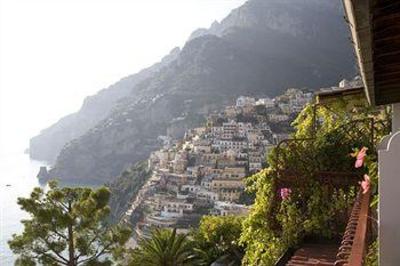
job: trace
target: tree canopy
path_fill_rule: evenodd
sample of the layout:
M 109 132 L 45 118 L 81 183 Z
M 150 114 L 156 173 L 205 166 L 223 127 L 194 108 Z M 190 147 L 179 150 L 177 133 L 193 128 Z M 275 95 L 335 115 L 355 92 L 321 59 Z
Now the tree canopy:
M 123 251 L 125 242 L 129 239 L 131 231 L 126 227 L 119 225 L 111 225 L 106 222 L 110 212 L 108 205 L 110 191 L 104 187 L 94 190 L 90 188 L 59 188 L 56 182 L 51 181 L 47 192 L 40 188 L 35 188 L 29 198 L 19 198 L 18 203 L 23 211 L 29 212 L 30 218 L 21 221 L 25 228 L 22 234 L 16 235 L 8 242 L 12 251 L 19 256 L 15 265 L 34 265 L 38 264 L 45 265 L 65 265 L 69 266 L 88 265 L 112 265 L 111 255 L 119 256 Z
M 242 229 L 242 225 L 243 217 L 237 216 L 227 216 L 223 217 L 215 216 L 204 216 L 201 220 L 199 227 L 193 230 L 188 234 L 178 234 L 176 229 L 166 229 L 154 228 L 151 234 L 150 238 L 139 241 L 139 246 L 135 249 L 131 251 L 129 266 L 140 266 L 144 265 L 149 266 L 208 266 L 217 263 L 217 265 L 241 265 L 241 261 L 244 254 L 244 248 L 239 244 L 239 240 Z
M 192 236 L 194 244 L 193 250 L 194 256 L 194 265 L 200 265 L 208 266 L 215 262 L 225 265 L 241 265 L 241 261 L 244 254 L 244 248 L 239 243 L 240 236 L 242 231 L 242 223 L 244 218 L 240 216 L 204 216 L 201 221 L 199 228 L 192 232 Z
M 151 238 L 141 240 L 139 243 L 139 247 L 133 250 L 129 266 L 139 266 L 143 265 L 150 266 L 180 266 L 191 265 L 192 257 L 192 242 L 188 239 L 186 235 L 177 233 L 176 229 L 171 230 L 167 229 L 157 229 L 152 230 Z

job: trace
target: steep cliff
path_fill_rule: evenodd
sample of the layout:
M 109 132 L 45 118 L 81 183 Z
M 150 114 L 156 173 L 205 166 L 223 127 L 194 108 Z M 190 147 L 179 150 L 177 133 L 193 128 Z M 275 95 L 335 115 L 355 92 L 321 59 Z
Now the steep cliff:
M 151 176 L 151 171 L 148 169 L 146 161 L 136 163 L 127 169 L 111 183 L 107 184 L 107 185 L 111 191 L 110 207 L 111 209 L 111 218 L 113 222 L 118 222 L 125 211 L 127 211 L 130 205 L 137 195 L 140 189 Z
M 172 61 L 175 60 L 180 51 L 180 48 L 176 48 L 159 62 L 150 67 L 143 70 L 136 74 L 124 78 L 107 88 L 100 91 L 95 95 L 87 97 L 84 101 L 82 106 L 79 111 L 62 118 L 58 122 L 46 129 L 42 130 L 38 136 L 33 137 L 30 141 L 30 150 L 29 148 L 30 157 L 37 160 L 47 161 L 53 163 L 61 150 L 66 143 L 81 136 L 103 119 L 110 113 L 112 109 L 119 100 L 131 94 L 137 84 L 155 74 Z
M 120 174 L 122 170 L 132 163 L 146 158 L 150 152 L 158 147 L 157 137 L 173 131 L 168 128 L 175 128 L 174 132 L 182 133 L 184 129 L 199 123 L 204 113 L 231 102 L 239 95 L 277 95 L 290 86 L 316 88 L 336 84 L 339 78 L 351 76 L 355 73 L 354 62 L 342 11 L 339 1 L 322 0 L 296 1 L 296 6 L 289 0 L 251 0 L 236 10 L 220 23 L 214 23 L 211 28 L 196 31 L 175 58 L 154 74 L 140 80 L 125 96 L 114 102 L 111 112 L 104 116 L 77 138 L 67 144 L 60 153 L 50 175 L 66 179 L 90 179 L 107 180 Z

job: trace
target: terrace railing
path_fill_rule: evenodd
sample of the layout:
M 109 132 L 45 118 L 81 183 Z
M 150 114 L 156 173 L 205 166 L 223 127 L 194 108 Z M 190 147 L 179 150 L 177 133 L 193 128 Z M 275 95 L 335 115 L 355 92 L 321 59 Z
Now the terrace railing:
M 364 265 L 364 261 L 367 248 L 369 227 L 369 217 L 371 190 L 368 190 L 364 195 L 361 190 L 358 194 L 347 225 L 339 250 L 338 249 L 337 259 L 334 266 L 342 266 L 347 265 L 356 266 L 360 266 Z
M 317 144 L 317 135 L 322 126 L 321 121 L 318 121 L 317 114 L 318 108 L 324 108 L 335 115 L 334 111 L 321 104 L 315 104 L 313 108 L 313 121 L 311 131 L 311 138 L 296 138 L 283 140 L 277 145 L 275 158 L 277 167 L 278 185 L 278 189 L 283 186 L 288 185 L 293 185 L 296 181 L 300 183 L 302 178 L 310 178 L 310 173 L 321 182 L 336 188 L 345 188 L 358 183 L 363 177 L 362 172 L 354 169 L 350 171 L 345 169 L 351 169 L 351 161 L 346 168 L 336 162 L 336 158 L 329 158 L 329 164 L 321 162 L 327 159 L 328 155 L 324 158 L 320 158 L 315 154 L 304 152 L 304 147 L 312 147 Z M 377 138 L 385 133 L 389 133 L 390 126 L 387 121 L 376 120 L 371 118 L 360 119 L 352 120 L 336 129 L 337 132 L 349 139 L 357 141 L 370 148 L 370 151 L 374 149 L 379 140 Z M 332 139 L 330 145 L 338 149 L 343 146 L 342 139 Z M 296 162 L 290 165 L 285 164 L 289 157 L 296 158 Z M 326 165 L 323 169 L 318 165 Z

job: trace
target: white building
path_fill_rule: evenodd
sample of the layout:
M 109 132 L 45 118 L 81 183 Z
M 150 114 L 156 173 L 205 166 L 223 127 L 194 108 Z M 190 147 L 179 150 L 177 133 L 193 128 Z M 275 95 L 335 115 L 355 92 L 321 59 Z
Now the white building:
M 238 107 L 242 107 L 250 105 L 255 105 L 256 101 L 255 98 L 243 96 L 241 96 L 237 98 L 236 102 L 236 106 Z
M 279 122 L 287 121 L 289 120 L 289 116 L 285 114 L 269 114 L 268 117 L 271 122 L 276 122 L 274 123 Z
M 267 108 L 273 108 L 275 105 L 275 103 L 273 99 L 269 98 L 261 98 L 256 101 L 256 105 L 261 105 L 266 107 Z
M 248 206 L 239 204 L 232 203 L 221 201 L 216 201 L 213 209 L 212 214 L 220 216 L 239 215 L 246 215 L 249 213 L 250 209 Z

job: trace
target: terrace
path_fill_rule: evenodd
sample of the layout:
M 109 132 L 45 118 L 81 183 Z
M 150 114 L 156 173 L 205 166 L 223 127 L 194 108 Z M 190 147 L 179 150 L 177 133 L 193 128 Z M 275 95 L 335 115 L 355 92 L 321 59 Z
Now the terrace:
M 321 198 L 334 201 L 340 193 L 345 200 L 352 200 L 352 205 L 347 201 L 342 211 L 337 209 L 327 222 L 326 226 L 341 239 L 333 237 L 329 243 L 308 236 L 306 232 L 300 232 L 302 236 L 300 244 L 293 244 L 276 265 L 365 265 L 368 246 L 371 242 L 371 236 L 377 236 L 376 227 L 379 232 L 379 265 L 399 265 L 400 257 L 398 250 L 400 239 L 398 232 L 400 217 L 398 210 L 400 180 L 398 176 L 400 169 L 400 50 L 400 1 L 352 0 L 343 0 L 344 7 L 352 38 L 364 87 L 339 90 L 321 93 L 319 97 L 319 103 L 314 106 L 311 137 L 290 139 L 281 141 L 277 149 L 275 159 L 277 180 L 275 189 L 292 193 L 291 197 L 296 197 L 297 206 L 306 210 L 313 196 L 307 193 L 308 183 L 317 186 L 327 194 Z M 305 147 L 311 149 L 318 144 L 319 125 L 318 108 L 324 108 L 330 113 L 329 104 L 335 104 L 344 99 L 365 97 L 371 106 L 377 107 L 391 105 L 391 121 L 380 121 L 370 117 L 350 120 L 336 129 L 335 134 L 341 135 L 342 139 L 333 138 L 327 134 L 325 139 L 332 148 L 333 153 L 325 153 L 332 159 L 328 165 L 324 154 L 307 153 Z M 353 172 L 340 159 L 340 155 L 334 152 L 342 149 L 348 139 L 369 148 L 369 153 L 376 155 L 376 182 L 375 187 L 361 188 L 357 185 L 362 179 L 362 173 L 355 168 Z M 378 213 L 371 213 L 371 199 L 374 193 L 378 200 Z M 346 221 L 344 229 L 337 226 Z M 349 110 L 357 108 L 357 104 L 349 107 Z M 372 218 L 378 214 L 377 220 Z M 319 163 L 322 167 L 317 170 Z M 376 186 L 380 189 L 377 194 Z M 338 227 L 332 229 L 333 224 Z
M 281 141 L 277 147 L 274 159 L 276 181 L 275 183 L 276 195 L 281 191 L 290 188 L 291 197 L 295 199 L 294 204 L 307 219 L 315 214 L 315 208 L 325 208 L 334 214 L 326 218 L 326 226 L 330 231 L 330 237 L 320 237 L 303 229 L 296 234 L 301 235 L 299 243 L 293 245 L 294 249 L 290 247 L 276 265 L 361 265 L 370 240 L 371 229 L 370 209 L 371 189 L 365 192 L 358 185 L 363 179 L 363 172 L 359 169 L 354 168 L 353 161 L 341 154 L 349 154 L 353 145 L 367 147 L 373 153 L 382 136 L 389 133 L 389 125 L 388 121 L 355 114 L 346 114 L 346 110 L 356 108 L 363 109 L 359 93 L 363 91 L 358 88 L 352 88 L 347 91 L 336 91 L 320 93 L 317 97 L 317 102 L 308 113 L 312 116 L 309 137 L 304 138 L 298 137 Z M 343 113 L 338 112 L 330 105 L 335 104 L 332 97 L 339 101 L 346 99 L 347 106 L 342 107 Z M 309 207 L 315 193 L 315 187 L 324 193 L 319 199 L 319 206 Z M 339 120 L 343 120 L 338 126 L 330 130 L 325 129 L 326 121 L 332 119 L 332 124 L 337 124 Z M 342 199 L 341 209 L 333 208 L 334 204 Z M 278 195 L 275 202 L 281 201 Z M 351 196 L 354 192 L 357 196 Z
M 379 190 L 379 265 L 398 265 L 400 260 L 398 249 L 400 245 L 400 236 L 397 232 L 400 225 L 400 216 L 398 210 L 400 180 L 398 180 L 400 151 L 400 139 L 399 135 L 400 121 L 400 1 L 366 1 L 344 0 L 344 4 L 351 31 L 356 53 L 365 87 L 365 93 L 371 105 L 379 106 L 392 104 L 392 131 L 378 146 Z

